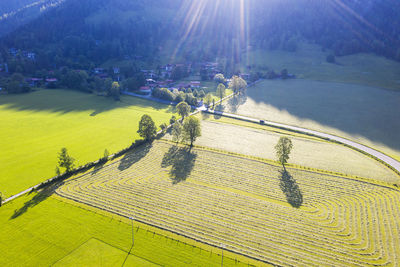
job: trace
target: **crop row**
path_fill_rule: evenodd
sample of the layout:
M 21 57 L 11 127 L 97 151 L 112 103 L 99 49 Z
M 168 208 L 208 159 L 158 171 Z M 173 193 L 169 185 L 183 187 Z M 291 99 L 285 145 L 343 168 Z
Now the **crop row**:
M 217 246 L 225 245 L 227 249 L 265 261 L 280 265 L 301 265 L 308 266 L 333 265 L 337 266 L 396 265 L 399 260 L 400 242 L 400 212 L 398 207 L 400 202 L 400 193 L 393 189 L 332 175 L 324 175 L 301 170 L 287 169 L 285 179 L 281 168 L 259 161 L 202 149 L 191 151 L 195 154 L 193 168 L 187 171 L 187 177 L 179 183 L 173 183 L 171 165 L 186 167 L 187 161 L 168 163 L 166 159 L 173 159 L 174 151 L 169 143 L 158 141 L 140 157 L 129 155 L 123 159 L 79 178 L 70 180 L 56 190 L 59 195 L 93 206 L 147 223 Z M 301 198 L 301 205 L 296 208 L 288 204 L 286 190 L 294 190 Z

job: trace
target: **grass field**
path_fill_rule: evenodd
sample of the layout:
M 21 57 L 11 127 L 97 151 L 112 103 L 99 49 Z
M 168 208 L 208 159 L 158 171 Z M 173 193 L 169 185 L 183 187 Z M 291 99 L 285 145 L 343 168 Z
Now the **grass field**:
M 263 119 L 304 127 L 334 134 L 354 140 L 378 149 L 390 155 L 400 156 L 400 141 L 398 135 L 400 131 L 400 105 L 400 92 L 385 90 L 380 90 L 376 88 L 358 85 L 322 82 L 296 79 L 296 80 L 262 81 L 254 87 L 250 87 L 247 91 L 247 97 L 234 103 L 230 101 L 225 108 L 226 111 Z
M 72 157 L 76 158 L 78 165 L 101 158 L 106 148 L 111 153 L 126 147 L 139 137 L 137 133 L 138 125 L 141 116 L 146 113 L 152 117 L 158 126 L 163 122 L 168 122 L 174 111 L 172 107 L 131 97 L 122 97 L 120 102 L 105 98 L 73 91 L 59 90 L 40 90 L 32 93 L 21 95 L 6 95 L 0 96 L 0 123 L 1 127 L 0 136 L 0 191 L 7 196 L 12 195 L 49 178 L 55 175 L 55 169 L 57 162 L 57 153 L 65 146 Z
M 243 55 L 242 61 L 249 65 L 255 65 L 258 70 L 265 71 L 267 67 L 278 72 L 285 68 L 300 78 L 315 80 L 337 82 L 352 83 L 370 86 L 380 87 L 397 90 L 400 90 L 400 63 L 389 59 L 371 54 L 358 54 L 336 58 L 336 64 L 327 63 L 326 58 L 330 51 L 323 52 L 321 46 L 303 43 L 299 43 L 299 49 L 295 52 L 290 52 L 279 50 L 255 50 Z M 244 73 L 247 70 L 243 69 Z
M 265 126 L 222 117 L 217 119 L 212 116 L 207 116 L 208 118 L 202 121 L 202 136 L 195 141 L 197 145 L 216 148 L 222 150 L 258 157 L 269 159 L 276 159 L 274 147 L 281 136 L 288 136 L 292 140 L 294 147 L 291 153 L 289 163 L 308 167 L 370 178 L 393 183 L 400 183 L 400 178 L 391 170 L 379 162 L 349 148 L 333 143 L 327 142 L 317 138 L 307 137 L 292 133 L 283 131 L 282 133 L 271 131 L 276 129 L 271 129 Z M 171 138 L 168 134 L 165 138 Z
M 123 261 L 125 266 L 183 266 L 187 265 L 204 266 L 221 266 L 221 250 L 169 233 L 135 222 L 134 227 L 134 244 L 132 248 L 132 230 L 130 221 L 121 217 L 68 201 L 62 201 L 56 196 L 50 196 L 42 192 L 24 196 L 0 208 L 0 251 L 0 266 L 105 266 L 122 266 Z M 242 266 L 256 262 L 241 256 L 236 256 L 232 253 L 225 251 L 223 260 L 226 266 Z M 235 262 L 235 257 L 242 260 L 242 262 Z
M 244 254 L 273 264 L 286 266 L 299 265 L 309 266 L 394 265 L 399 261 L 400 239 L 400 191 L 386 183 L 376 183 L 288 168 L 255 159 L 197 148 L 188 151 L 187 147 L 176 147 L 166 141 L 155 141 L 150 145 L 144 146 L 114 162 L 79 178 L 69 180 L 55 191 L 58 195 L 108 211 L 126 216 L 133 216 L 138 220 L 217 246 L 224 246 L 231 251 Z

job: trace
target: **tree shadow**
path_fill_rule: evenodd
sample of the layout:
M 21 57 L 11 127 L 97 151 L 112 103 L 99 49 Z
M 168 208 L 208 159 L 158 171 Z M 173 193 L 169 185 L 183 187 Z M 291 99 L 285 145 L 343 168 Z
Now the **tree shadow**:
M 237 94 L 239 95 L 235 95 L 229 99 L 227 103 L 228 109 L 231 113 L 236 113 L 238 110 L 239 106 L 244 104 L 247 100 L 247 95 L 245 94 Z
M 143 145 L 140 146 L 139 149 L 135 149 L 125 154 L 123 158 L 122 158 L 118 167 L 119 170 L 122 171 L 127 169 L 131 167 L 131 166 L 139 161 L 147 155 L 152 147 L 152 143 L 147 142 Z
M 247 90 L 248 101 L 243 111 L 239 110 L 240 115 L 251 115 L 253 100 L 257 105 L 258 117 L 262 117 L 266 120 L 272 120 L 277 121 L 282 120 L 274 113 L 278 111 L 288 113 L 302 121 L 313 121 L 325 126 L 337 129 L 355 137 L 363 137 L 396 150 L 400 150 L 400 144 L 398 134 L 400 130 L 399 116 L 400 112 L 400 92 L 365 86 L 296 79 L 283 81 L 279 80 L 271 81 L 264 81 L 258 85 Z M 249 111 L 245 111 L 249 102 Z
M 176 146 L 171 146 L 166 154 L 165 153 L 161 163 L 161 167 L 164 168 L 172 166 L 169 174 L 172 180 L 173 184 L 176 184 L 182 181 L 185 181 L 190 174 L 194 166 L 198 154 L 193 153 L 189 147 L 182 147 L 180 148 Z
M 60 115 L 78 111 L 88 112 L 89 116 L 93 117 L 105 112 L 116 109 L 130 109 L 131 107 L 150 108 L 157 110 L 162 110 L 168 113 L 175 113 L 175 107 L 173 106 L 130 96 L 124 96 L 123 101 L 116 101 L 111 98 L 100 96 L 96 96 L 92 94 L 75 90 L 61 89 L 52 90 L 46 89 L 43 89 L 25 94 L 5 95 L 0 98 L 0 105 L 5 105 L 8 109 L 12 109 L 18 111 L 30 111 L 39 112 L 41 111 L 59 113 Z
M 283 192 L 286 196 L 287 202 L 293 207 L 298 208 L 302 205 L 303 201 L 303 197 L 299 187 L 295 180 L 286 169 L 284 166 L 284 170 L 280 170 L 281 177 L 280 175 L 280 187 Z
M 215 111 L 220 112 L 224 112 L 225 108 L 225 106 L 221 103 L 215 107 Z M 214 114 L 214 119 L 220 119 L 222 116 L 218 114 Z
M 104 166 L 107 162 L 108 161 L 100 161 L 99 164 L 96 164 L 93 169 L 91 173 L 93 175 L 97 174 Z
M 55 184 L 48 186 L 41 190 L 32 198 L 26 202 L 25 202 L 23 206 L 17 210 L 15 210 L 13 215 L 11 216 L 9 220 L 15 219 L 27 212 L 29 208 L 32 208 L 39 204 L 43 201 L 45 200 L 53 194 L 55 189 L 64 183 L 55 183 Z

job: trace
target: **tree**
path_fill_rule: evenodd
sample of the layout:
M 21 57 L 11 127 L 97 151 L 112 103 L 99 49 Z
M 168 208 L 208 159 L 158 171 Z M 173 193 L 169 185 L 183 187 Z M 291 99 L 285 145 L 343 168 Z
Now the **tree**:
M 198 94 L 199 99 L 200 98 L 204 98 L 206 94 L 205 94 L 204 90 L 201 89 Z
M 234 75 L 236 76 L 233 76 L 230 83 L 229 84 L 229 88 L 230 88 L 235 92 L 233 93 L 237 93 L 244 90 L 247 86 L 247 84 L 245 80 L 244 81 L 241 77 Z
M 120 86 L 118 82 L 113 82 L 111 86 L 110 95 L 116 100 L 120 100 Z
M 191 147 L 193 146 L 193 142 L 197 139 L 196 138 L 201 136 L 201 128 L 200 121 L 198 118 L 191 116 L 193 117 L 190 117 L 186 118 L 183 124 L 183 140 L 188 141 L 190 141 L 190 145 Z
M 277 157 L 280 163 L 283 165 L 288 161 L 291 150 L 293 147 L 293 145 L 290 139 L 286 137 L 280 137 L 280 138 L 276 146 L 275 147 Z
M 179 115 L 183 117 L 181 118 L 184 119 L 186 115 L 187 116 L 188 116 L 191 108 L 190 107 L 186 102 L 183 101 L 179 103 L 176 107 Z
M 74 167 L 74 163 L 75 159 L 70 156 L 66 148 L 62 148 L 60 154 L 59 152 L 58 161 L 58 166 L 65 169 L 67 173 L 71 171 Z
M 156 133 L 157 133 L 157 129 L 154 122 L 150 116 L 146 114 L 144 114 L 141 118 L 140 122 L 139 123 L 139 128 L 138 132 L 140 136 L 146 140 L 150 140 L 155 137 Z
M 106 149 L 105 148 L 103 155 L 103 156 L 104 157 L 100 158 L 100 162 L 107 162 L 109 157 L 109 151 Z
M 205 104 L 207 108 L 209 107 L 213 99 L 211 94 L 209 93 L 205 96 L 204 100 L 204 104 Z
M 172 115 L 172 117 L 170 119 L 170 124 L 174 124 L 176 121 L 176 116 Z
M 219 96 L 222 101 L 223 96 L 224 98 L 226 88 L 224 84 L 220 83 L 217 88 L 216 92 L 217 96 Z
M 167 126 L 168 127 L 166 123 L 162 123 L 160 126 L 161 129 L 164 134 L 167 130 Z
M 225 79 L 224 75 L 221 73 L 219 73 L 214 76 L 214 81 L 218 83 L 225 83 L 226 80 Z
M 178 122 L 179 123 L 175 123 L 172 128 L 172 139 L 174 142 L 179 143 L 181 141 L 182 137 L 182 125 Z

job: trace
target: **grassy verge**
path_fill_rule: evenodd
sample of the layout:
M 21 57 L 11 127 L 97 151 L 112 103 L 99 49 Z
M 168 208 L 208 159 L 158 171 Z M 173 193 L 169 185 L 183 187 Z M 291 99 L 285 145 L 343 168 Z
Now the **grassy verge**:
M 321 46 L 304 43 L 300 43 L 297 52 L 290 52 L 279 50 L 255 50 L 250 52 L 243 57 L 244 62 L 248 65 L 254 65 L 258 70 L 265 71 L 267 67 L 278 72 L 285 68 L 291 73 L 295 74 L 300 78 L 324 81 L 350 83 L 387 88 L 389 89 L 400 90 L 400 63 L 383 57 L 370 54 L 358 54 L 336 58 L 336 64 L 326 62 L 326 58 L 330 51 L 322 51 Z

